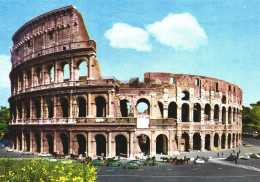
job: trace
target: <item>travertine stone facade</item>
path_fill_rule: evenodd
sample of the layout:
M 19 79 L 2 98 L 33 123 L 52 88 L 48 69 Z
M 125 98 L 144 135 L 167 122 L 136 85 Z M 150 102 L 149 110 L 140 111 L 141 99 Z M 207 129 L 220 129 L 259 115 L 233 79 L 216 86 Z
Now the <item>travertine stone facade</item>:
M 132 79 L 129 83 L 122 83 L 115 79 L 102 77 L 98 61 L 96 59 L 96 42 L 90 39 L 86 29 L 81 15 L 74 6 L 67 6 L 44 14 L 24 24 L 13 36 L 14 45 L 12 49 L 12 70 L 10 74 L 12 95 L 9 99 L 11 111 L 10 129 L 12 133 L 12 147 L 19 150 L 37 153 L 43 152 L 70 155 L 85 154 L 91 156 L 125 156 L 131 158 L 141 153 L 154 155 L 155 153 L 172 155 L 174 151 L 215 150 L 239 147 L 241 143 L 241 135 L 242 127 L 241 120 L 242 98 L 242 90 L 236 85 L 216 79 L 202 76 L 166 73 L 145 73 L 144 82 L 140 82 L 136 79 Z M 86 73 L 81 76 L 80 71 L 85 62 L 87 66 Z

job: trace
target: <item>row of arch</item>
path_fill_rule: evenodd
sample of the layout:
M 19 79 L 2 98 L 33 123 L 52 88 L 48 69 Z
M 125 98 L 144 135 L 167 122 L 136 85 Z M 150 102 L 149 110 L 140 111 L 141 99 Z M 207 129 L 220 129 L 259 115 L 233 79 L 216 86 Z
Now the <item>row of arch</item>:
M 231 134 L 231 133 L 226 134 L 224 133 L 221 135 L 215 132 L 214 137 L 210 134 L 206 134 L 204 140 L 199 133 L 190 134 L 184 132 L 179 139 L 175 136 L 175 140 L 177 147 L 180 151 L 203 150 L 211 150 L 212 148 L 221 149 L 229 149 L 239 147 L 241 139 L 241 134 L 235 133 Z M 13 147 L 19 150 L 35 152 L 46 152 L 52 154 L 54 153 L 54 139 L 53 134 L 45 134 L 44 138 L 42 141 L 40 133 L 36 132 L 30 137 L 30 133 L 25 131 L 24 136 L 24 142 L 22 139 L 22 133 L 19 133 L 14 139 Z M 72 148 L 73 153 L 77 155 L 81 154 L 86 156 L 87 150 L 87 137 L 83 134 L 75 134 L 73 140 L 72 146 L 70 146 L 70 141 L 68 133 L 60 133 L 58 137 L 59 142 L 55 142 L 60 150 L 59 153 L 63 153 L 65 155 L 70 155 L 70 148 Z M 127 156 L 129 152 L 129 148 L 128 141 L 127 137 L 121 134 L 115 135 L 115 156 Z M 97 156 L 102 156 L 106 157 L 107 153 L 107 138 L 102 134 L 96 134 L 94 138 L 96 145 L 95 152 Z M 168 137 L 164 134 L 159 134 L 156 138 L 156 154 L 168 154 L 169 149 L 168 148 L 169 141 Z M 139 146 L 141 150 L 144 154 L 150 154 L 150 146 L 152 145 L 149 136 L 142 134 L 137 137 Z M 213 146 L 210 145 L 212 144 L 211 140 L 213 140 Z M 202 144 L 202 140 L 204 141 Z M 22 147 L 24 144 L 24 148 Z
M 56 82 L 63 82 L 68 80 L 72 77 L 71 72 L 72 74 L 71 69 L 69 61 L 62 61 L 60 64 L 56 65 L 53 63 L 51 63 L 45 67 L 40 66 L 26 71 L 21 73 L 16 77 L 12 77 L 12 85 L 13 93 L 33 86 L 37 86 L 45 84 L 50 84 Z M 80 60 L 76 62 L 76 66 L 73 67 L 75 79 L 76 81 L 81 79 L 82 78 L 86 78 L 89 76 L 88 73 L 88 67 L 87 69 L 88 64 L 86 60 Z

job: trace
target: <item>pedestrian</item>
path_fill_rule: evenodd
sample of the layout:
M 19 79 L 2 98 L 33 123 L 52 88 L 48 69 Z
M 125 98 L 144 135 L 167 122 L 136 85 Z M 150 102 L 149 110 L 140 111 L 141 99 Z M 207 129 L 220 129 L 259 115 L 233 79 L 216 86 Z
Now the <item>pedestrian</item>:
M 241 151 L 239 148 L 239 153 L 240 155 Z
M 223 153 L 222 151 L 222 158 L 224 154 Z
M 239 158 L 239 152 L 237 152 L 237 158 Z
M 217 157 L 219 157 L 219 151 L 217 154 Z

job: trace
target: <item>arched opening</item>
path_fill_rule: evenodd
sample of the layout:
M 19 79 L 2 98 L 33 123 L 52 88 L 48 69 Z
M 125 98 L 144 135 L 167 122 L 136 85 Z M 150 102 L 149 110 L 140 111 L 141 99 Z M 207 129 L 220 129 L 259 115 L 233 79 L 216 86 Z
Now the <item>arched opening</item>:
M 42 81 L 42 73 L 41 68 L 37 68 L 36 71 L 36 75 L 37 83 L 36 81 L 37 85 L 40 85 Z
M 78 117 L 86 117 L 86 101 L 83 97 L 79 97 L 78 100 L 78 109 L 79 113 L 78 111 Z
M 201 122 L 201 108 L 200 104 L 196 103 L 195 105 L 194 103 L 193 114 L 193 121 L 196 122 Z
M 158 104 L 160 111 L 162 119 L 163 118 L 164 118 L 163 106 L 162 102 L 159 102 L 158 100 Z
M 199 133 L 195 133 L 193 136 L 193 150 L 201 150 L 201 137 Z
M 23 118 L 22 109 L 22 103 L 18 103 L 17 105 L 18 109 L 18 118 L 21 119 Z
M 141 100 L 140 98 L 137 102 L 137 106 L 136 106 L 138 113 L 143 114 L 150 115 L 150 104 L 148 100 L 143 98 Z
M 31 75 L 31 71 L 27 71 L 26 75 L 27 77 L 27 81 L 26 85 L 27 89 L 29 87 L 31 87 L 32 78 L 31 80 L 32 76 Z
M 23 88 L 23 74 L 20 74 L 19 79 L 19 87 L 21 91 Z
M 157 136 L 156 141 L 156 153 L 159 154 L 163 154 L 167 155 L 168 151 L 168 139 L 166 135 L 162 134 L 161 134 Z
M 19 133 L 18 135 L 19 149 L 21 152 L 22 150 L 22 133 Z
M 225 124 L 226 122 L 226 108 L 224 107 L 222 107 L 222 124 Z
M 81 61 L 83 62 L 80 62 L 78 66 L 79 68 L 79 76 L 82 77 L 86 78 L 87 76 L 87 65 L 86 61 Z
M 236 122 L 236 110 L 237 109 L 233 108 L 233 122 Z
M 130 104 L 128 100 L 124 99 L 125 100 L 120 100 L 120 109 L 122 117 L 128 117 L 129 116 Z
M 221 100 L 222 102 L 222 104 L 226 104 L 226 97 L 227 96 L 223 95 Z
M 60 138 L 62 145 L 62 151 L 64 155 L 68 155 L 69 145 L 69 138 L 67 134 L 63 133 L 61 135 L 60 133 Z
M 103 134 L 99 134 L 95 136 L 96 144 L 96 154 L 97 156 L 101 156 L 106 157 L 106 140 L 105 136 L 101 135 Z
M 144 134 L 142 134 L 137 137 L 138 139 L 138 143 L 141 150 L 144 154 L 145 155 L 150 155 L 150 140 L 148 136 Z
M 182 105 L 182 122 L 189 122 L 189 105 L 185 103 L 183 104 Z
M 234 149 L 236 145 L 235 143 L 236 139 L 235 141 L 235 134 L 233 133 L 232 144 Z
M 224 133 L 223 132 L 221 139 L 221 148 L 224 149 L 225 149 L 225 145 L 226 137 Z
M 55 72 L 54 74 L 54 69 L 53 65 L 49 65 L 48 68 L 48 77 L 49 83 L 55 82 L 54 81 L 54 76 Z
M 78 155 L 80 155 L 80 154 L 84 156 L 86 155 L 86 140 L 85 136 L 81 134 L 77 134 L 76 136 L 78 144 Z
M 181 142 L 181 151 L 185 151 L 188 152 L 189 150 L 189 135 L 187 133 L 183 133 L 182 135 Z
M 120 156 L 127 157 L 127 140 L 125 136 L 123 135 L 118 135 L 115 137 L 116 145 L 116 156 Z
M 229 107 L 228 110 L 228 124 L 231 124 L 231 107 Z
M 65 98 L 61 98 L 60 101 L 61 106 L 62 110 L 62 117 L 65 117 L 63 118 L 69 117 L 69 104 L 67 99 Z
M 210 149 L 210 136 L 208 133 L 205 137 L 205 149 L 209 151 Z
M 70 77 L 69 63 L 68 65 L 68 63 L 64 63 L 62 68 L 63 72 L 63 81 L 68 81 Z
M 186 91 L 182 92 L 182 96 L 181 94 L 182 100 L 189 100 L 190 99 L 190 95 L 188 91 Z
M 25 135 L 25 141 L 26 143 L 25 142 L 26 151 L 30 151 L 30 134 L 26 132 Z
M 96 110 L 96 117 L 106 117 L 106 100 L 103 98 L 105 97 L 99 96 L 95 98 Z
M 27 100 L 24 104 L 25 111 L 25 115 L 26 119 L 29 119 L 30 117 L 30 104 Z
M 48 145 L 48 153 L 53 154 L 53 144 L 54 146 L 53 138 L 51 134 L 47 134 L 46 137 Z
M 204 119 L 205 121 L 209 121 L 211 116 L 211 106 L 208 104 L 205 105 L 204 114 Z
M 214 107 L 214 120 L 217 120 L 218 122 L 219 118 L 219 107 L 220 106 L 216 105 Z
M 168 107 L 168 118 L 172 118 L 177 119 L 177 104 L 175 102 L 171 102 Z
M 230 150 L 231 146 L 231 134 L 228 134 L 228 147 Z
M 36 147 L 36 152 L 39 153 L 41 152 L 41 138 L 39 134 L 40 133 L 35 133 L 35 137 Z
M 214 147 L 217 148 L 219 147 L 219 135 L 216 133 L 214 136 Z
M 54 105 L 52 100 L 51 99 L 47 99 L 48 114 L 48 118 L 53 118 L 54 117 L 53 112 L 54 114 Z
M 35 114 L 36 118 L 41 118 L 41 102 L 39 100 L 35 100 L 34 104 L 35 106 L 35 111 L 36 113 Z

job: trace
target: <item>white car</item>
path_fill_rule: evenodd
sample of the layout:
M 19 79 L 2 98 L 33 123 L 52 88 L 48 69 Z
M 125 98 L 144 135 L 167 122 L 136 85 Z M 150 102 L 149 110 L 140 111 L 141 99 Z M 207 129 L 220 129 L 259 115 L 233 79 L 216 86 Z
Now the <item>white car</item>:
M 240 157 L 240 159 L 249 160 L 250 158 L 250 156 L 246 154 L 245 155 Z
M 194 160 L 194 163 L 199 164 L 204 164 L 206 162 L 202 159 L 198 158 Z
M 48 153 L 39 153 L 38 156 L 43 157 L 51 157 L 52 155 Z

